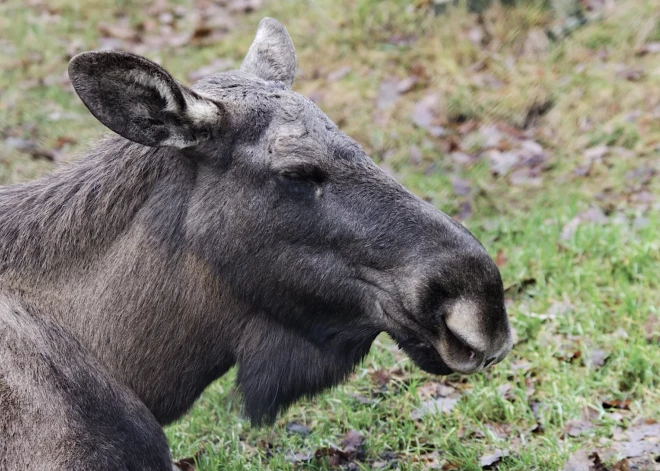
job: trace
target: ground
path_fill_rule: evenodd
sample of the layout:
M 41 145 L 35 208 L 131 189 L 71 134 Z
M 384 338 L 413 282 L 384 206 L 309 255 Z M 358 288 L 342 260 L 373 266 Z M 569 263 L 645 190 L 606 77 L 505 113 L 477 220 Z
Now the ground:
M 0 184 L 31 179 L 79 154 L 104 131 L 73 93 L 66 75 L 67 60 L 77 52 L 99 48 L 128 48 L 159 62 L 186 84 L 210 72 L 240 65 L 261 16 L 272 16 L 285 23 L 298 49 L 299 72 L 294 88 L 314 100 L 345 132 L 357 139 L 378 163 L 413 191 L 465 224 L 481 240 L 498 263 L 505 283 L 509 314 L 517 335 L 515 347 L 504 363 L 472 377 L 433 378 L 414 367 L 386 336 L 381 337 L 347 384 L 293 407 L 272 427 L 253 429 L 242 418 L 232 372 L 211 386 L 187 416 L 166 429 L 175 460 L 195 456 L 198 470 L 389 469 L 605 470 L 660 469 L 660 353 L 660 215 L 660 2 L 656 0 L 585 0 L 574 6 L 571 1 L 519 1 L 516 7 L 491 6 L 479 14 L 431 0 L 290 0 L 285 2 L 250 0 L 120 1 L 0 0 Z

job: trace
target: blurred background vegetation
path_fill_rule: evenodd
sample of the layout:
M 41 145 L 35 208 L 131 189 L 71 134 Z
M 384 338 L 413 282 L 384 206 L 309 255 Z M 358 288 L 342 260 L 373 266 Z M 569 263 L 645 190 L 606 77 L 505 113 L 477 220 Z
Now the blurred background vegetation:
M 252 429 L 240 418 L 240 401 L 232 386 L 232 373 L 212 386 L 188 416 L 166 430 L 176 459 L 194 456 L 198 470 L 385 469 L 613 470 L 660 469 L 660 312 L 660 230 L 660 0 L 213 0 L 143 1 L 0 0 L 0 184 L 29 180 L 80 155 L 104 131 L 73 93 L 66 72 L 68 60 L 78 52 L 95 49 L 128 49 L 158 62 L 186 84 L 212 73 L 238 67 L 263 16 L 273 16 L 286 25 L 297 49 L 299 70 L 294 89 L 315 101 L 344 131 L 359 141 L 377 163 L 414 192 L 465 224 L 487 246 L 503 273 L 510 315 L 518 336 L 509 359 L 489 371 L 469 378 L 433 378 L 415 369 L 386 336 L 379 339 L 367 360 L 345 386 L 294 407 L 272 428 Z

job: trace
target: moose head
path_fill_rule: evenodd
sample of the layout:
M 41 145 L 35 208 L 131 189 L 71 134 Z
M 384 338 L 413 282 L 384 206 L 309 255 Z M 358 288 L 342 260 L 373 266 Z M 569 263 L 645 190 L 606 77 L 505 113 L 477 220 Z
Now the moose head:
M 387 332 L 419 367 L 432 374 L 474 373 L 502 360 L 512 347 L 500 273 L 486 250 L 464 227 L 428 203 L 413 195 L 377 166 L 354 140 L 346 135 L 310 100 L 291 90 L 296 68 L 295 48 L 283 25 L 268 17 L 260 23 L 257 34 L 239 70 L 214 74 L 187 88 L 175 80 L 164 68 L 144 58 L 124 52 L 85 52 L 71 59 L 69 71 L 73 86 L 85 105 L 102 124 L 129 141 L 134 158 L 179 159 L 192 169 L 190 178 L 177 190 L 184 202 L 176 219 L 179 225 L 164 244 L 196 255 L 225 286 L 234 301 L 247 308 L 234 313 L 224 300 L 210 311 L 196 314 L 216 321 L 218 349 L 226 353 L 239 366 L 238 383 L 244 395 L 247 413 L 256 422 L 273 420 L 277 412 L 301 396 L 316 393 L 343 380 L 368 351 L 378 333 Z M 200 300 L 188 291 L 191 307 Z M 204 375 L 202 388 L 215 378 Z M 154 152 L 143 152 L 144 145 Z

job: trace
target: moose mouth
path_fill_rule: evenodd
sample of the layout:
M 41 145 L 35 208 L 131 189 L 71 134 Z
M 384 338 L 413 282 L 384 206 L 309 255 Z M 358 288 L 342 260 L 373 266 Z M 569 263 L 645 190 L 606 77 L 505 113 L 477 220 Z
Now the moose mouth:
M 473 346 L 462 336 L 451 330 L 443 315 L 436 328 L 436 331 L 432 332 L 415 321 L 413 315 L 404 308 L 402 303 L 390 295 L 388 291 L 372 282 L 361 279 L 362 282 L 377 290 L 375 308 L 379 316 L 386 325 L 385 330 L 406 353 L 417 366 L 429 373 L 436 375 L 447 375 L 453 373 L 470 374 L 475 373 L 500 360 L 502 358 L 486 358 L 486 353 Z
M 384 311 L 386 315 L 401 327 L 395 331 L 388 331 L 388 333 L 413 361 L 418 366 L 426 372 L 436 375 L 447 375 L 452 373 L 471 374 L 480 371 L 497 360 L 497 358 L 486 358 L 486 354 L 471 346 L 451 330 L 443 320 L 439 322 L 438 333 L 434 335 L 420 326 L 415 325 L 414 331 L 407 326 L 403 325 L 394 318 Z M 410 323 L 410 316 L 405 316 Z

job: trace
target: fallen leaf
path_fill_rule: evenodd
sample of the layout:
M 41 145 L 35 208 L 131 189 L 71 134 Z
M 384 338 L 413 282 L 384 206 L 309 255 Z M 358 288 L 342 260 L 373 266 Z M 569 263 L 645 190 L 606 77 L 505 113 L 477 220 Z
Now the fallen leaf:
M 173 463 L 173 467 L 181 471 L 194 471 L 196 470 L 195 463 L 193 458 L 185 458 L 183 459 Z
M 319 460 L 325 457 L 329 458 L 328 459 L 328 464 L 331 466 L 337 466 L 344 462 L 349 461 L 349 456 L 344 451 L 334 447 L 322 447 L 315 450 L 314 457 Z
M 598 224 L 603 224 L 607 222 L 608 218 L 600 208 L 596 207 L 591 208 L 582 212 L 577 215 L 563 227 L 560 236 L 561 240 L 569 240 L 575 233 L 580 224 L 587 222 Z
M 126 41 L 137 42 L 141 40 L 141 34 L 139 26 L 137 27 L 132 27 L 129 22 L 129 18 L 121 18 L 116 24 L 110 24 L 102 23 L 98 25 L 98 29 L 101 35 Z
M 542 184 L 542 180 L 540 176 L 535 176 L 534 173 L 527 168 L 520 168 L 510 173 L 509 180 L 512 185 L 517 186 L 525 185 L 530 186 L 539 186 Z
M 456 388 L 434 381 L 430 381 L 421 386 L 417 390 L 418 396 L 422 399 L 436 398 L 443 397 L 449 397 L 457 394 Z
M 410 152 L 409 161 L 411 165 L 418 165 L 422 162 L 422 158 L 423 158 L 421 150 L 415 145 L 411 145 L 410 148 Z
M 28 152 L 36 148 L 36 144 L 33 140 L 16 137 L 7 137 L 5 140 L 5 144 L 9 149 L 13 149 L 24 152 Z
M 456 219 L 459 221 L 464 221 L 469 218 L 472 214 L 472 207 L 469 201 L 465 200 L 459 203 L 459 207 L 458 212 L 456 215 Z
M 427 131 L 434 137 L 439 137 L 446 134 L 445 128 L 436 124 L 435 112 L 439 105 L 440 99 L 437 94 L 428 94 L 414 105 L 412 113 L 412 120 L 415 125 Z
M 504 251 L 500 249 L 497 253 L 495 257 L 495 262 L 498 267 L 501 268 L 505 266 L 507 262 L 507 257 Z
M 586 432 L 590 431 L 594 428 L 594 424 L 589 421 L 585 420 L 571 420 L 566 423 L 565 431 L 568 435 L 572 437 L 577 437 L 584 434 Z
M 368 405 L 375 404 L 377 401 L 374 399 L 370 399 L 361 394 L 357 393 L 353 393 L 352 395 L 351 393 L 351 397 L 359 403 L 363 405 Z
M 655 343 L 660 344 L 660 317 L 654 314 L 650 314 L 647 320 L 644 325 L 644 331 L 646 334 L 646 339 L 648 343 Z
M 503 398 L 508 400 L 512 398 L 513 396 L 513 386 L 509 383 L 504 383 L 497 387 L 498 394 Z
M 636 82 L 640 80 L 644 77 L 645 73 L 643 68 L 638 67 L 625 67 L 617 73 L 617 76 L 624 79 L 629 81 Z
M 593 471 L 609 471 L 602 462 L 600 457 L 598 453 L 595 451 L 588 456 L 592 460 L 593 464 L 593 465 L 590 469 Z
M 480 460 L 480 466 L 485 469 L 493 469 L 492 467 L 501 461 L 505 457 L 509 456 L 509 452 L 505 450 L 495 450 L 493 453 L 482 456 Z
M 401 34 L 397 33 L 390 37 L 387 42 L 394 45 L 401 46 L 411 46 L 416 40 L 418 38 L 414 35 L 409 35 Z
M 642 45 L 635 50 L 635 54 L 640 56 L 648 54 L 655 54 L 660 53 L 660 42 L 651 42 Z
M 311 454 L 311 453 L 296 452 L 292 453 L 287 453 L 285 456 L 287 461 L 294 464 L 298 464 L 307 463 L 311 461 L 314 455 Z
M 262 0 L 231 0 L 228 6 L 230 11 L 234 12 L 245 13 L 249 13 L 254 11 L 258 9 L 262 6 Z
M 390 380 L 390 375 L 388 371 L 383 369 L 379 369 L 372 372 L 370 374 L 371 379 L 381 388 L 386 387 Z
M 631 464 L 629 460 L 625 458 L 621 460 L 612 465 L 611 471 L 632 471 Z
M 205 448 L 200 448 L 195 454 L 194 456 L 185 458 L 182 459 L 173 463 L 173 465 L 181 471 L 195 471 L 196 469 L 195 464 L 199 459 L 204 452 L 205 452 Z
M 310 434 L 310 429 L 306 425 L 296 422 L 289 422 L 286 426 L 287 432 L 305 437 Z
M 512 152 L 503 152 L 493 149 L 486 154 L 490 164 L 491 171 L 496 175 L 505 175 L 516 165 L 521 161 L 520 156 Z
M 455 194 L 459 196 L 466 196 L 470 194 L 472 189 L 471 186 L 471 182 L 468 180 L 456 177 L 451 177 L 451 181 L 453 189 Z
M 341 443 L 344 452 L 348 455 L 350 459 L 355 459 L 360 455 L 364 453 L 363 446 L 364 436 L 359 432 L 355 430 L 350 430 L 345 433 L 344 438 Z
M 394 77 L 388 77 L 381 82 L 378 88 L 378 92 L 376 100 L 376 107 L 380 110 L 387 109 L 393 107 L 399 98 L 400 94 L 397 88 L 398 82 Z
M 327 75 L 327 79 L 330 81 L 336 81 L 340 80 L 346 76 L 352 71 L 352 67 L 348 66 L 343 66 L 331 72 Z
M 600 368 L 604 365 L 609 355 L 607 351 L 600 349 L 594 349 L 589 352 L 588 356 L 585 355 L 584 361 L 586 366 L 593 370 Z
M 630 399 L 621 400 L 613 399 L 608 400 L 603 400 L 602 404 L 605 409 L 618 409 L 629 410 L 629 408 L 631 401 Z
M 412 90 L 416 86 L 419 81 L 419 77 L 413 75 L 403 79 L 397 83 L 396 90 L 399 94 L 404 94 Z
M 527 288 L 536 284 L 536 278 L 524 278 L 526 279 L 519 280 L 507 286 L 504 290 L 505 294 L 519 294 L 525 291 Z
M 590 471 L 591 466 L 593 462 L 592 461 L 589 456 L 589 452 L 585 450 L 580 450 L 570 455 L 564 465 L 563 471 Z
M 452 411 L 458 403 L 458 399 L 452 398 L 435 398 L 437 399 L 422 402 L 418 408 L 411 412 L 410 417 L 413 420 L 418 420 L 425 416 L 430 414 L 432 415 L 440 413 L 448 413 Z

